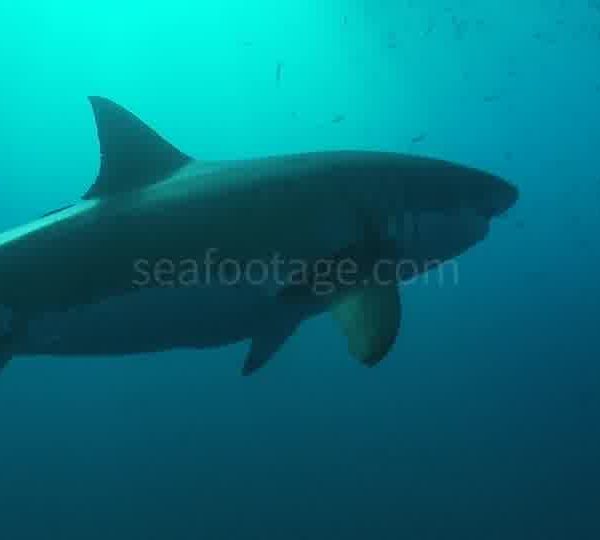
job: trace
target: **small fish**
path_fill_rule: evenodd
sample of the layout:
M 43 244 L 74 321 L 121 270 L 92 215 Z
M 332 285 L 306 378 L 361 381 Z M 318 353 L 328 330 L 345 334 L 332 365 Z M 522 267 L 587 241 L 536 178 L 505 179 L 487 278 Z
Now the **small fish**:
M 489 103 L 494 102 L 499 100 L 499 96 L 497 95 L 486 95 L 488 96 L 484 96 L 484 102 Z
M 452 19 L 452 23 L 454 27 L 455 32 L 455 39 L 459 41 L 463 40 L 466 34 L 467 30 L 468 22 L 464 20 L 461 20 L 453 14 Z
M 426 37 L 433 33 L 435 26 L 435 21 L 432 17 L 428 17 L 427 25 L 424 31 L 423 36 Z
M 336 115 L 332 118 L 332 123 L 334 124 L 338 124 L 344 121 L 345 120 L 345 116 L 340 114 Z
M 279 62 L 277 63 L 276 72 L 276 81 L 278 85 L 281 83 L 283 71 L 283 62 Z
M 415 136 L 411 139 L 411 143 L 413 144 L 417 144 L 425 140 L 427 136 L 427 134 L 426 133 L 422 133 Z

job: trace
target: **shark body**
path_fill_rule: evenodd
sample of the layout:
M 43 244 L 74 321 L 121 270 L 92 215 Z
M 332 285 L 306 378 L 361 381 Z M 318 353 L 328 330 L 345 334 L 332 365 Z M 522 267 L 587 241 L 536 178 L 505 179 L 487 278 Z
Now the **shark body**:
M 349 151 L 312 153 L 223 162 L 198 161 L 186 156 L 128 111 L 104 98 L 90 98 L 97 124 L 102 156 L 99 177 L 80 202 L 0 235 L 0 304 L 10 316 L 0 340 L 0 353 L 6 361 L 15 354 L 123 354 L 166 350 L 179 347 L 212 347 L 250 339 L 253 343 L 243 371 L 248 374 L 265 364 L 304 319 L 331 310 L 342 326 L 352 354 L 370 366 L 383 358 L 394 343 L 400 323 L 400 295 L 396 282 L 428 269 L 428 262 L 450 260 L 485 238 L 491 220 L 509 209 L 519 197 L 515 187 L 492 174 L 440 160 L 390 153 Z M 331 274 L 332 292 L 315 294 L 316 266 L 325 260 L 337 264 L 347 259 L 358 264 L 351 284 Z M 227 262 L 240 272 L 252 268 L 272 268 L 274 258 L 284 262 L 282 274 L 253 284 L 220 275 Z M 412 261 L 413 266 L 404 276 L 396 272 L 384 283 L 373 283 L 372 272 L 383 259 Z M 291 260 L 310 269 L 300 284 L 293 282 L 289 267 Z M 183 266 L 189 279 L 191 263 L 204 282 L 191 287 L 183 284 Z M 415 230 L 406 235 L 407 219 Z M 390 233 L 390 223 L 400 229 Z

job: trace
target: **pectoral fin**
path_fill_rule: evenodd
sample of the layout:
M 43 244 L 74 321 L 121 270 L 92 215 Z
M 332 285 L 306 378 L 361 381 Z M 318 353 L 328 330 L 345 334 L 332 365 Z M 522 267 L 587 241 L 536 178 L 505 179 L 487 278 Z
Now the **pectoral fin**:
M 395 343 L 399 330 L 401 318 L 401 303 L 398 287 L 394 283 L 389 285 L 380 285 L 374 284 L 351 290 L 346 293 L 332 305 L 331 310 L 334 316 L 341 326 L 348 340 L 349 353 L 367 366 L 373 366 L 383 359 Z
M 277 353 L 287 340 L 295 331 L 300 321 L 297 318 L 292 320 L 283 320 L 270 328 L 268 333 L 257 335 L 253 337 L 250 349 L 246 358 L 242 371 L 242 375 L 247 376 L 252 374 L 259 369 L 266 365 L 269 360 Z

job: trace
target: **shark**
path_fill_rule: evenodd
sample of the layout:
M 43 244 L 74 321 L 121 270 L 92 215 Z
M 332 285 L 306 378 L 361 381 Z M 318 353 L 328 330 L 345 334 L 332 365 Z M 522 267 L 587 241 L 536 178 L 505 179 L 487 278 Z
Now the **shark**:
M 472 167 L 434 158 L 389 152 L 350 150 L 299 153 L 238 160 L 197 160 L 182 152 L 130 111 L 105 97 L 89 97 L 96 124 L 101 157 L 98 176 L 79 201 L 50 212 L 35 221 L 0 234 L 0 364 L 3 368 L 15 355 L 106 356 L 158 352 L 181 348 L 211 348 L 249 340 L 251 344 L 241 372 L 248 376 L 267 364 L 306 319 L 331 312 L 347 340 L 350 355 L 368 367 L 377 365 L 391 350 L 401 329 L 403 283 L 463 254 L 488 236 L 492 221 L 507 212 L 519 199 L 518 187 L 497 175 Z

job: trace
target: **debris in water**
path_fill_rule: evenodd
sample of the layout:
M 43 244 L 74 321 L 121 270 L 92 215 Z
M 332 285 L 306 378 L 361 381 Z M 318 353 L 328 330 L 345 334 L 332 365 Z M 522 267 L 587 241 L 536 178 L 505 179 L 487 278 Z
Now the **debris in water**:
M 413 144 L 417 144 L 424 141 L 426 139 L 427 135 L 426 133 L 422 133 L 415 136 L 411 139 L 411 143 Z
M 428 19 L 426 28 L 425 29 L 422 37 L 426 37 L 433 33 L 433 32 L 435 28 L 435 21 L 431 15 Z
M 387 43 L 388 48 L 393 49 L 397 48 L 398 44 L 397 41 L 397 37 L 395 32 L 390 32 L 388 35 L 388 45 Z
M 499 96 L 497 95 L 486 95 L 488 96 L 484 96 L 484 102 L 489 103 L 495 102 L 499 100 Z
M 468 23 L 466 20 L 462 20 L 453 14 L 452 19 L 452 23 L 454 27 L 455 40 L 459 41 L 463 40 L 465 36 L 467 31 Z

